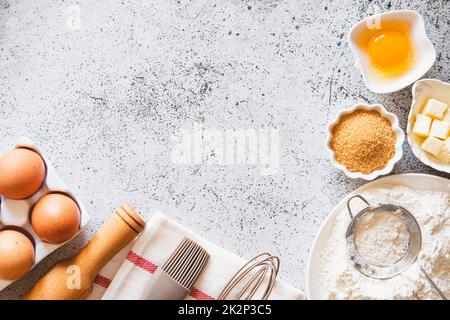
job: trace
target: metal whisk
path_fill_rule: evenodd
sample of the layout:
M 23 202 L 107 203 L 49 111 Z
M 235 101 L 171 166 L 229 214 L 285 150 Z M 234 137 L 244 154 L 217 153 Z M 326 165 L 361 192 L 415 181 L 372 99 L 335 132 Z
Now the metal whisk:
M 252 300 L 256 293 L 263 291 L 260 300 L 267 300 L 271 293 L 275 283 L 278 274 L 280 262 L 279 258 L 267 253 L 262 253 L 249 261 L 235 274 L 223 290 L 217 300 Z

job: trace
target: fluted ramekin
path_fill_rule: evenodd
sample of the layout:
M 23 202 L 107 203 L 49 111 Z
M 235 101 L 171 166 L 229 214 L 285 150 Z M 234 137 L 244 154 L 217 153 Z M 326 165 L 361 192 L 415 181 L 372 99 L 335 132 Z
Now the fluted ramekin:
M 405 135 L 402 129 L 400 128 L 398 119 L 396 115 L 387 111 L 381 104 L 376 104 L 370 105 L 363 103 L 358 103 L 351 107 L 340 111 L 334 121 L 333 121 L 328 125 L 328 129 L 326 141 L 326 145 L 332 164 L 338 169 L 344 172 L 347 177 L 355 179 L 373 180 L 380 176 L 389 174 L 393 169 L 395 164 L 402 158 L 403 154 L 402 146 L 405 139 Z M 391 124 L 391 127 L 396 136 L 395 153 L 393 157 L 389 160 L 383 169 L 373 171 L 369 174 L 365 174 L 358 172 L 353 172 L 349 170 L 342 164 L 337 161 L 335 157 L 334 152 L 331 147 L 332 133 L 334 126 L 340 122 L 342 117 L 361 109 L 371 111 L 376 111 L 384 118 L 388 119 Z

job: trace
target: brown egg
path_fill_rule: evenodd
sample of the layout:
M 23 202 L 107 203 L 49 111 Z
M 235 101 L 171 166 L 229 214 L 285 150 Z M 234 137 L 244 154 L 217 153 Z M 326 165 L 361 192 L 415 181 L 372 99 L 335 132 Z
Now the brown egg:
M 31 222 L 34 229 L 37 234 L 43 241 L 54 244 L 60 244 L 72 238 L 78 231 L 80 223 L 80 211 L 78 206 L 73 199 L 64 194 L 52 193 L 41 198 L 35 205 L 32 210 L 31 217 Z
M 0 158 L 0 194 L 2 194 L 8 198 L 17 200 L 27 198 L 37 192 L 43 183 L 46 171 L 45 164 L 39 154 L 31 150 L 23 148 L 18 148 L 10 151 Z
M 33 244 L 28 237 L 19 231 L 11 230 L 0 231 L 0 279 L 7 280 L 15 280 L 25 275 L 30 270 L 34 263 L 35 255 Z

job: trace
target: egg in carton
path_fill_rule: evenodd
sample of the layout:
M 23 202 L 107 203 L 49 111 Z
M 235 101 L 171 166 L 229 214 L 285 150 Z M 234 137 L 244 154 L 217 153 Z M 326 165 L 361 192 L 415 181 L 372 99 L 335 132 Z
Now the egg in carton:
M 45 156 L 31 140 L 26 138 L 21 138 L 13 149 L 22 149 L 34 151 L 41 157 L 45 165 L 45 174 L 44 179 L 37 192 L 27 198 L 19 200 L 12 199 L 0 194 L 0 240 L 5 239 L 13 240 L 13 244 L 0 243 L 0 255 L 5 252 L 13 257 L 7 262 L 0 261 L 0 268 L 6 268 L 6 272 L 12 272 L 13 275 L 20 271 L 14 270 L 15 266 L 11 264 L 11 260 L 18 259 L 22 259 L 23 263 L 30 265 L 26 267 L 26 274 L 46 257 L 51 253 L 71 240 L 88 224 L 90 217 L 80 200 L 66 185 L 58 176 L 50 163 Z M 73 232 L 69 234 L 70 239 L 61 238 L 61 232 L 54 240 L 46 235 L 45 228 L 51 222 L 54 217 L 46 218 L 45 215 L 54 210 L 46 210 L 43 198 L 45 198 L 54 204 L 60 202 L 66 211 L 70 212 L 70 204 L 73 203 L 79 217 L 77 221 L 77 228 Z M 25 260 L 24 254 L 20 254 L 11 252 L 15 246 L 25 245 L 25 252 L 34 252 L 33 260 Z M 25 274 L 21 274 L 17 278 L 13 276 L 9 279 L 3 279 L 0 275 L 0 291 L 21 277 Z M 35 214 L 38 210 L 38 203 L 41 208 L 43 213 L 39 213 L 40 217 L 35 217 Z M 30 240 L 31 246 L 26 239 Z M 2 179 L 1 171 L 0 173 L 0 179 Z M 39 223 L 34 221 L 40 219 Z M 67 216 L 62 218 L 67 220 Z

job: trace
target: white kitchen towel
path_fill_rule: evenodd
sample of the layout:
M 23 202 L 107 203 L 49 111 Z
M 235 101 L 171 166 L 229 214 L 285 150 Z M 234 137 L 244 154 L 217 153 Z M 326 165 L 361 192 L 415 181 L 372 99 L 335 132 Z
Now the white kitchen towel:
M 161 213 L 157 212 L 150 218 L 138 239 L 124 249 L 100 272 L 95 281 L 94 291 L 89 298 L 94 299 L 116 300 L 141 299 L 142 292 L 151 279 L 158 266 L 163 264 L 180 243 L 184 237 L 188 237 L 199 244 L 210 254 L 210 258 L 205 268 L 196 282 L 190 294 L 186 299 L 195 299 L 199 300 L 216 299 L 231 278 L 247 261 L 217 246 L 168 218 Z M 305 298 L 301 291 L 290 286 L 281 281 L 277 280 L 273 289 L 270 299 L 277 299 L 300 300 Z

